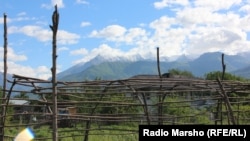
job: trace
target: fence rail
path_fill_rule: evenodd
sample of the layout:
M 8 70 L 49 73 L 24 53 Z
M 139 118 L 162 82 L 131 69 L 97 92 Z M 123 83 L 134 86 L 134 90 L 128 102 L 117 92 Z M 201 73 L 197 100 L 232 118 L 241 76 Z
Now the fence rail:
M 81 140 L 85 141 L 106 140 L 110 141 L 115 140 L 123 141 L 138 140 L 138 125 L 151 125 L 196 124 L 228 124 L 237 125 L 250 123 L 250 82 L 233 81 L 223 80 L 226 66 L 225 67 L 223 55 L 222 60 L 223 71 L 222 80 L 207 80 L 177 76 L 161 75 L 159 59 L 159 48 L 157 48 L 157 53 L 158 75 L 139 75 L 128 79 L 112 80 L 99 80 L 75 82 L 58 81 L 56 77 L 56 37 L 59 20 L 59 16 L 56 5 L 55 10 L 52 16 L 53 23 L 50 27 L 53 33 L 52 50 L 52 81 L 17 75 L 13 75 L 11 80 L 7 80 L 7 25 L 6 20 L 7 16 L 4 13 L 4 69 L 3 88 L 1 100 L 1 111 L 0 140 L 7 141 L 13 141 L 17 134 L 21 131 L 28 128 L 35 132 L 35 140 L 50 141 L 64 141 L 77 141 Z M 6 87 L 10 84 L 10 88 Z
M 62 82 L 58 81 L 57 86 L 58 93 L 57 106 L 57 119 L 58 125 L 57 129 L 59 139 L 84 140 L 87 136 L 90 141 L 92 137 L 101 136 L 117 136 L 137 139 L 138 125 L 148 124 L 146 125 L 189 124 L 249 124 L 250 107 L 250 99 L 249 95 L 250 87 L 250 83 L 246 82 L 222 80 L 222 81 L 185 78 L 150 78 L 138 76 L 136 78 L 113 80 L 100 80 L 77 82 Z M 11 89 L 6 90 L 9 98 L 7 103 L 2 105 L 8 112 L 4 116 L 6 120 L 4 137 L 12 140 L 15 134 L 10 131 L 16 131 L 26 127 L 31 127 L 37 135 L 35 140 L 51 140 L 53 131 L 53 113 L 52 108 L 53 104 L 52 93 L 53 95 L 52 86 L 50 81 L 26 77 L 18 75 L 13 75 L 13 81 L 7 81 L 12 85 Z M 13 93 L 23 93 L 24 97 L 17 98 L 12 96 Z M 24 104 L 12 103 L 24 100 L 28 103 Z M 26 90 L 18 90 L 19 86 L 26 87 Z M 43 134 L 38 131 L 42 129 L 46 129 Z

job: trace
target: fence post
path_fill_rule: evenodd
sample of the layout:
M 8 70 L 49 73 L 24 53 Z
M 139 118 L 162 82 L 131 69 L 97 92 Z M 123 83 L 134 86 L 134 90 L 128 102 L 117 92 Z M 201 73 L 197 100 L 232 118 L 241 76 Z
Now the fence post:
M 7 16 L 4 12 L 4 56 L 3 54 L 4 58 L 3 57 L 4 61 L 4 72 L 3 85 L 2 98 L 1 105 L 2 103 L 1 109 L 2 111 L 1 116 L 2 114 L 1 121 L 1 140 L 4 141 L 4 134 L 5 120 L 6 106 L 5 108 L 6 102 L 6 93 L 5 95 L 6 90 L 7 74 Z
M 57 43 L 56 45 L 57 38 L 57 34 L 59 19 L 59 14 L 57 10 L 57 5 L 55 5 L 55 10 L 52 16 L 52 21 L 53 25 L 51 26 L 50 24 L 50 27 L 53 33 L 52 38 L 53 38 L 52 43 L 53 52 L 52 55 L 52 65 L 53 65 L 51 69 L 52 73 L 52 89 L 53 95 L 52 93 L 53 99 L 53 141 L 57 141 L 58 140 L 58 136 L 57 127 L 58 129 L 57 120 L 57 85 L 56 68 L 56 64 L 57 52 L 56 54 L 57 48 Z
M 161 91 L 162 91 L 162 84 L 161 84 L 160 85 L 160 93 L 158 97 L 158 103 L 159 101 L 158 108 L 158 123 L 159 125 L 163 124 L 162 118 L 163 112 L 163 106 L 162 108 L 163 104 L 164 103 L 162 103 L 164 99 L 163 98 Z M 158 74 L 161 82 L 162 83 L 162 78 L 160 66 L 159 47 L 157 47 L 157 62 Z

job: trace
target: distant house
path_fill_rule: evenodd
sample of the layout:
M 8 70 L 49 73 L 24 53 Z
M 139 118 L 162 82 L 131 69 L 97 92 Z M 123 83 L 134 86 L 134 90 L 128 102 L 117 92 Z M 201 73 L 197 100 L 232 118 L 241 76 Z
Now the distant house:
M 71 127 L 76 126 L 75 122 L 71 117 L 71 116 L 76 114 L 77 112 L 77 108 L 75 107 L 58 107 L 58 120 L 59 118 L 58 126 L 61 127 Z
M 26 100 L 9 100 L 9 105 L 11 105 L 12 106 L 15 113 L 22 113 L 26 111 L 30 111 L 31 110 L 30 105 L 29 107 L 30 102 Z
M 11 106 L 13 108 L 14 112 L 13 120 L 14 119 L 19 119 L 19 121 L 21 117 L 22 119 L 27 121 L 29 120 L 31 115 L 29 114 L 32 112 L 32 108 L 28 105 L 30 105 L 30 102 L 26 100 L 9 100 L 9 106 Z
M 9 104 L 13 109 L 15 114 L 27 112 L 31 111 L 31 109 L 29 105 L 30 105 L 30 102 L 26 100 L 9 100 Z
M 140 74 L 138 75 L 133 76 L 129 79 L 158 79 L 161 77 L 159 75 L 147 74 Z M 182 78 L 191 78 L 193 77 L 182 75 L 180 75 L 168 73 L 164 73 L 163 75 L 162 73 L 162 78 L 177 78 L 175 79 Z
M 29 105 L 29 101 L 25 100 L 9 100 L 9 104 L 10 103 L 14 105 Z

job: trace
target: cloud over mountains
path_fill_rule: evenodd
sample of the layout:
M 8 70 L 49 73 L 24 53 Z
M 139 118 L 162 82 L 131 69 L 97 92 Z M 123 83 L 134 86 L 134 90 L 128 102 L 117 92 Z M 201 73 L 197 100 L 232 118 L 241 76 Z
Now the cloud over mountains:
M 158 0 L 154 2 L 146 2 L 142 0 L 134 1 L 131 0 L 119 2 L 112 0 L 109 2 L 97 2 L 86 0 L 77 0 L 73 1 L 59 0 L 50 0 L 52 1 L 40 3 L 32 1 L 32 5 L 37 9 L 32 11 L 24 7 L 20 8 L 16 11 L 10 8 L 6 10 L 13 12 L 8 18 L 9 25 L 8 32 L 13 40 L 10 40 L 10 46 L 13 51 L 8 54 L 18 55 L 10 68 L 11 73 L 26 74 L 25 69 L 17 69 L 16 67 L 29 69 L 32 76 L 50 76 L 50 60 L 51 50 L 50 46 L 51 42 L 51 32 L 48 26 L 51 21 L 51 13 L 55 4 L 59 5 L 58 6 L 61 18 L 58 35 L 58 45 L 59 55 L 62 59 L 58 63 L 60 71 L 66 69 L 75 64 L 88 61 L 101 54 L 113 58 L 123 56 L 129 58 L 138 58 L 150 59 L 155 58 L 156 52 L 156 47 L 160 47 L 160 55 L 162 60 L 173 60 L 183 55 L 188 57 L 195 58 L 206 52 L 222 52 L 233 55 L 244 52 L 250 52 L 250 2 L 247 0 L 195 0 Z M 32 60 L 37 50 L 41 51 L 36 57 L 44 58 L 36 63 Z M 4 3 L 6 5 L 13 8 L 16 3 Z M 38 48 L 31 50 L 27 46 L 35 46 Z M 20 36 L 23 37 L 21 41 Z

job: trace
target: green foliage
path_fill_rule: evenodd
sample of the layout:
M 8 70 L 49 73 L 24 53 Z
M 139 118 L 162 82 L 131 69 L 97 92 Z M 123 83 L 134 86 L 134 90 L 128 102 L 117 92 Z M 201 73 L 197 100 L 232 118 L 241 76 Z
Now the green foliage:
M 238 112 L 234 112 L 234 116 L 236 117 L 237 123 L 238 124 L 249 124 L 250 111 L 249 108 L 250 110 L 250 105 L 240 104 L 241 105 L 236 104 L 235 103 L 232 107 L 234 111 L 240 111 Z
M 104 127 L 105 129 L 96 130 L 92 130 L 90 135 L 89 136 L 89 141 L 100 141 L 100 137 L 102 141 L 133 141 L 138 140 L 138 133 L 134 132 L 132 134 L 128 131 L 128 134 L 123 134 L 122 135 L 121 130 L 128 130 L 135 131 L 139 129 L 137 125 L 110 125 L 106 127 Z M 82 141 L 84 138 L 83 132 L 84 128 L 79 124 L 80 125 L 76 127 L 78 128 L 59 128 L 58 131 L 58 140 L 61 141 Z M 51 141 L 52 137 L 52 129 L 47 125 L 43 125 L 45 126 L 41 126 L 38 128 L 34 128 L 32 129 L 34 133 L 35 136 L 34 141 L 36 140 Z M 25 128 L 12 127 L 8 127 L 8 130 L 4 133 L 7 135 L 11 137 L 8 141 L 13 141 L 13 139 L 18 133 L 24 129 Z M 92 129 L 96 129 L 98 125 L 93 125 Z
M 28 98 L 29 98 L 25 92 L 21 92 L 20 95 L 17 95 L 13 97 L 16 98 L 25 98 L 23 99 Z
M 120 103 L 125 102 L 129 102 L 130 98 L 126 97 L 126 95 L 124 94 L 118 93 L 120 94 L 115 94 L 106 96 L 105 99 L 105 100 L 114 102 L 113 104 L 111 103 L 104 104 L 99 108 L 99 112 L 102 113 L 111 113 L 115 114 L 130 113 L 137 113 L 139 112 L 139 108 L 137 107 L 126 105 L 119 105 Z
M 0 98 L 1 98 L 0 102 L 1 106 L 3 103 L 2 96 L 3 98 L 3 90 L 1 86 L 0 88 Z M 0 111 L 2 111 L 2 106 L 0 107 Z
M 205 79 L 208 80 L 217 80 L 215 79 L 220 78 L 221 80 L 222 76 L 222 72 L 220 71 L 212 71 L 214 72 L 210 72 L 206 74 L 205 75 Z M 224 76 L 224 80 L 231 80 L 244 81 L 248 81 L 248 80 L 242 77 L 231 74 L 232 73 L 225 72 Z
M 132 133 L 132 132 L 127 131 L 123 133 L 119 130 L 134 130 L 134 131 L 138 130 L 138 126 L 136 125 L 109 125 L 107 128 L 107 130 L 97 130 L 90 133 L 94 134 L 96 135 L 93 135 L 89 136 L 89 140 L 92 141 L 100 141 L 100 137 L 102 141 L 134 141 L 138 140 L 138 134 L 135 132 Z
M 87 68 L 82 72 L 70 75 L 63 78 L 64 80 L 75 81 L 90 80 L 94 80 L 95 78 L 108 79 L 112 79 L 116 78 L 121 79 L 119 78 L 124 78 L 128 77 L 128 74 L 127 74 L 123 71 L 131 64 L 127 62 L 105 62 L 98 65 L 94 65 L 88 68 Z
M 190 102 L 183 98 L 177 97 L 167 97 L 164 101 L 164 110 L 163 108 L 164 114 L 166 114 L 173 118 L 172 119 L 173 121 L 171 122 L 176 122 L 179 124 L 183 123 L 183 124 L 187 123 L 198 124 L 210 124 L 211 122 L 209 119 L 209 111 L 205 108 L 199 108 L 192 106 Z
M 174 69 L 170 69 L 168 72 L 173 75 L 178 75 L 185 76 L 193 78 L 194 76 L 192 73 L 192 72 L 185 70 Z
M 5 121 L 5 125 L 9 125 L 7 124 L 11 123 L 12 118 L 13 117 L 9 115 L 12 115 L 14 112 L 13 107 L 9 106 L 8 108 L 7 106 L 6 112 Z M 3 96 L 3 90 L 1 86 L 0 88 L 0 98 L 2 99 Z M 4 101 L 2 100 L 1 101 L 0 99 L 1 105 L 4 104 Z M 2 113 L 3 107 L 3 106 L 2 105 L 0 111 L 1 110 Z M 1 121 L 1 126 L 3 124 L 1 119 L 0 123 Z M 8 132 L 7 129 L 6 132 Z

